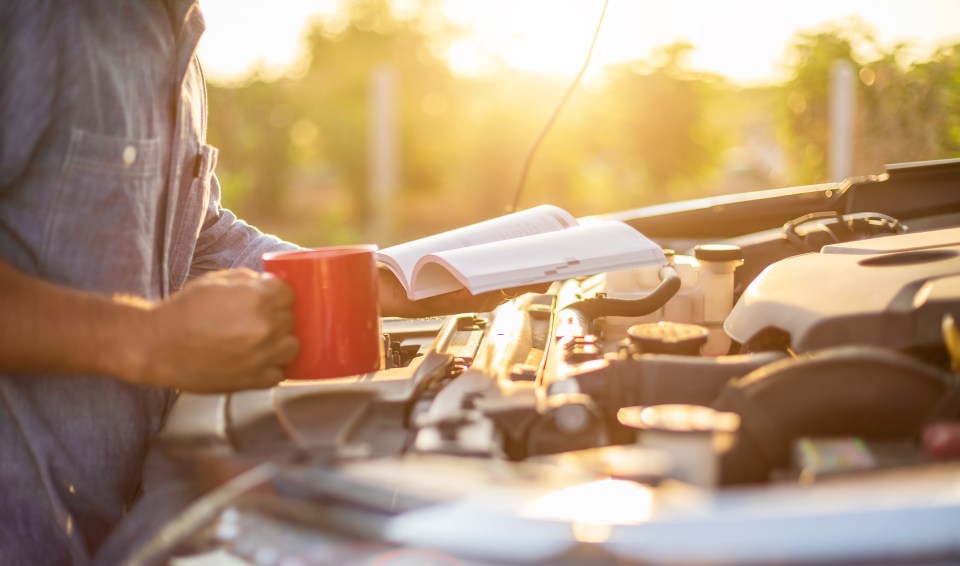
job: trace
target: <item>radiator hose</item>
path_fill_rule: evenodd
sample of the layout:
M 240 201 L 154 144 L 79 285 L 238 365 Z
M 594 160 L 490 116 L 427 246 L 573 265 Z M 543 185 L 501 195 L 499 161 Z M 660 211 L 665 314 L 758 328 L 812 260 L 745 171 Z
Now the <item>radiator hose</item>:
M 614 299 L 603 297 L 598 297 L 582 300 L 568 305 L 565 309 L 572 309 L 581 313 L 587 321 L 591 321 L 597 317 L 612 316 L 635 317 L 643 316 L 654 312 L 663 307 L 670 299 L 674 297 L 681 287 L 681 279 L 674 267 L 667 265 L 662 267 L 659 273 L 660 283 L 646 296 L 636 299 Z

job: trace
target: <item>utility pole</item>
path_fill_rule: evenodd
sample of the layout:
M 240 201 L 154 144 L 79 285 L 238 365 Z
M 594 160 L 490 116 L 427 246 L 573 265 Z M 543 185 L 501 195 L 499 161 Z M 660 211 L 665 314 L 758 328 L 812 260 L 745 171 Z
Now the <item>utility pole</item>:
M 398 176 L 398 139 L 396 109 L 396 72 L 391 65 L 381 65 L 373 71 L 370 86 L 368 166 L 369 192 L 372 213 L 368 232 L 372 238 L 383 246 L 390 244 L 393 233 L 393 208 Z
M 856 95 L 855 72 L 852 64 L 845 60 L 835 60 L 831 68 L 829 119 L 830 130 L 829 135 L 829 167 L 830 181 L 840 181 L 853 175 L 854 136 Z

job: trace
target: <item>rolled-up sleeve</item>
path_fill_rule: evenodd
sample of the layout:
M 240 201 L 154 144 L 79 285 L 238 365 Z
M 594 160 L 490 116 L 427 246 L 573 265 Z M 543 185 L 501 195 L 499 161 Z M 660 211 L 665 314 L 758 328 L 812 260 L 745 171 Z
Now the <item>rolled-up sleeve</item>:
M 198 237 L 189 275 L 191 279 L 211 270 L 244 267 L 262 271 L 262 254 L 267 252 L 303 249 L 299 246 L 282 240 L 275 236 L 264 233 L 240 219 L 231 211 L 221 206 L 219 181 L 214 174 L 211 179 L 210 196 L 205 218 Z

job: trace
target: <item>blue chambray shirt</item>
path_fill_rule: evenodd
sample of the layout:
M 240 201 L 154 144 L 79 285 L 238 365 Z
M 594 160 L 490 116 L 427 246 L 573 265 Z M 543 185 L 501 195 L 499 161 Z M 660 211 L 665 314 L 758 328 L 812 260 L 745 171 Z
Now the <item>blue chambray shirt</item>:
M 210 270 L 241 266 L 259 268 L 262 252 L 294 247 L 245 224 L 220 205 L 220 187 L 213 173 L 218 151 L 205 143 L 206 92 L 194 51 L 205 25 L 195 0 L 140 0 L 29 1 L 0 0 L 0 256 L 20 270 L 56 284 L 106 295 L 125 293 L 157 300 L 176 291 L 190 278 Z M 172 393 L 93 376 L 0 376 L 0 564 L 86 563 L 137 495 L 146 444 L 160 427 Z

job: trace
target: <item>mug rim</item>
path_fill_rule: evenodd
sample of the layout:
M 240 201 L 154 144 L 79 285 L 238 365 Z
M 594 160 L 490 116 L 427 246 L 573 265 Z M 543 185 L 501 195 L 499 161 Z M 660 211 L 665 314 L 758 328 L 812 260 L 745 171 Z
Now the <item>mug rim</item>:
M 266 252 L 262 255 L 263 262 L 272 261 L 294 261 L 304 259 L 334 258 L 357 254 L 368 253 L 374 253 L 380 248 L 375 244 L 358 244 L 354 245 L 328 246 L 307 249 Z

